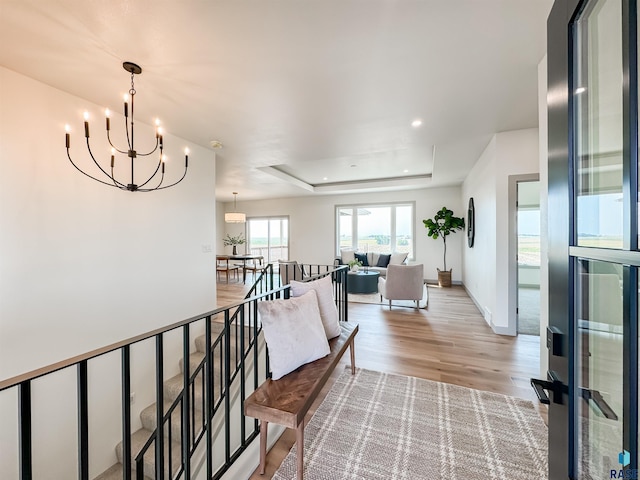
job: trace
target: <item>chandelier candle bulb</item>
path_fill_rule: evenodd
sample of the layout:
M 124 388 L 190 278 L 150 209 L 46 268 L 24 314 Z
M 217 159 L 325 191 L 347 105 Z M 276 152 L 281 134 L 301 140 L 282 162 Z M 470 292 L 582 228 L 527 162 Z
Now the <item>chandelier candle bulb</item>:
M 85 137 L 88 138 L 89 138 L 89 126 L 88 122 L 89 116 L 88 112 L 85 111 L 84 114 L 84 123 Z
M 106 122 L 106 130 L 109 131 L 110 129 L 110 113 L 109 109 L 107 109 L 105 110 Z
M 128 96 L 126 93 L 124 96 L 124 116 L 127 117 L 128 117 Z
M 66 124 L 65 127 L 65 133 L 66 149 L 68 150 L 70 147 L 70 128 L 68 124 Z

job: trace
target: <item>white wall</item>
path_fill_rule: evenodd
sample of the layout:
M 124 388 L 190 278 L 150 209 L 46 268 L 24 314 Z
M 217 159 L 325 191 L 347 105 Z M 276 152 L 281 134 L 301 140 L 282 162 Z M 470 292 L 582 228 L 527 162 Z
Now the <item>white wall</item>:
M 515 335 L 515 315 L 509 315 L 509 281 L 515 281 L 509 271 L 509 234 L 511 222 L 509 211 L 509 176 L 521 174 L 537 173 L 539 168 L 538 143 L 538 129 L 525 129 L 499 133 L 495 135 L 464 181 L 462 187 L 462 203 L 466 205 L 470 196 L 474 198 L 476 217 L 476 236 L 474 248 L 463 248 L 464 277 L 463 281 L 468 292 L 485 316 L 485 320 L 490 324 L 496 333 Z
M 276 216 L 288 215 L 290 222 L 290 258 L 303 263 L 332 264 L 336 254 L 335 206 L 347 204 L 415 201 L 416 209 L 415 214 L 416 258 L 412 263 L 423 263 L 425 267 L 425 278 L 433 281 L 437 279 L 437 267 L 442 268 L 443 245 L 441 239 L 433 240 L 427 236 L 422 220 L 433 217 L 437 210 L 445 206 L 453 210 L 457 216 L 465 216 L 466 208 L 462 207 L 460 192 L 460 187 L 411 190 L 390 192 L 304 197 L 237 202 L 237 210 L 245 213 L 247 217 Z M 458 232 L 447 238 L 447 266 L 453 269 L 453 280 L 459 283 L 462 279 L 462 270 L 461 247 L 466 238 L 463 232 Z M 244 225 L 226 224 L 225 229 L 219 236 L 219 241 L 227 233 L 234 235 L 244 231 Z M 225 204 L 225 211 L 232 211 L 233 202 Z M 226 253 L 230 253 L 231 247 L 227 247 Z
M 88 158 L 83 136 L 82 111 L 90 112 L 92 148 L 97 156 L 108 157 L 102 107 L 91 103 L 0 67 L 0 330 L 0 380 L 214 309 L 216 296 L 213 252 L 204 253 L 206 244 L 215 246 L 215 175 L 214 152 L 166 133 L 167 178 L 181 171 L 184 146 L 191 149 L 189 172 L 182 184 L 160 192 L 130 193 L 98 184 L 77 172 L 67 160 L 64 145 L 64 123 L 72 125 L 72 156 L 85 166 Z M 57 448 L 76 449 L 66 439 L 68 434 L 75 438 L 75 422 L 56 423 L 56 411 L 42 421 L 55 423 L 50 429 L 40 422 L 36 431 L 48 431 L 50 437 L 36 436 L 34 449 L 58 459 L 38 466 L 40 470 L 72 460 L 57 454 Z M 12 478 L 15 466 L 15 444 L 4 435 L 13 436 L 16 426 L 4 406 L 15 406 L 15 394 L 0 394 L 0 478 Z M 138 121 L 135 134 L 141 150 L 154 141 L 154 128 Z M 114 114 L 111 130 L 117 140 L 123 120 Z M 36 395 L 34 408 L 53 399 L 51 391 L 44 393 L 46 401 Z M 119 93 L 115 92 L 111 111 L 120 111 Z M 50 478 L 69 478 L 68 473 L 49 471 Z M 165 119 L 166 129 L 171 130 L 170 119 Z M 75 463 L 70 463 L 71 470 L 75 476 Z

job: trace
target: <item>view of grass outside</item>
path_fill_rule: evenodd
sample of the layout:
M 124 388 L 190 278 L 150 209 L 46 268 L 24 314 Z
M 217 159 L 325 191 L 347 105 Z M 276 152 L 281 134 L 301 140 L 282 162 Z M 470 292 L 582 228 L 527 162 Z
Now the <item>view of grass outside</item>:
M 339 248 L 356 248 L 360 251 L 378 253 L 407 252 L 411 258 L 413 254 L 413 204 L 407 205 L 392 205 L 356 206 L 342 207 L 338 209 L 338 242 Z M 357 232 L 357 237 L 354 243 L 354 231 Z
M 517 211 L 518 221 L 518 264 L 529 266 L 540 266 L 541 262 L 540 247 L 540 209 L 532 209 L 530 210 L 521 210 Z
M 254 255 L 262 255 L 267 263 L 271 263 L 281 259 L 289 259 L 288 238 L 289 231 L 288 222 L 288 218 L 259 218 L 257 219 L 248 219 L 247 224 L 248 252 Z

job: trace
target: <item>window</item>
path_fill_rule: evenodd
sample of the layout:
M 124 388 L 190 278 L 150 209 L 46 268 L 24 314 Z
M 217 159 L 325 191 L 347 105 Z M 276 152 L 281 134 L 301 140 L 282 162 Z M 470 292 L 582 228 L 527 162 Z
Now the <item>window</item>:
M 253 255 L 262 255 L 267 263 L 271 263 L 281 259 L 287 260 L 289 257 L 289 249 L 288 245 L 289 233 L 289 221 L 288 217 L 272 217 L 268 218 L 247 218 L 247 235 L 249 252 Z
M 381 253 L 402 252 L 408 253 L 410 258 L 414 258 L 414 202 L 408 203 L 336 206 L 336 219 L 337 237 L 336 241 L 337 253 L 344 248 L 352 248 L 367 252 Z

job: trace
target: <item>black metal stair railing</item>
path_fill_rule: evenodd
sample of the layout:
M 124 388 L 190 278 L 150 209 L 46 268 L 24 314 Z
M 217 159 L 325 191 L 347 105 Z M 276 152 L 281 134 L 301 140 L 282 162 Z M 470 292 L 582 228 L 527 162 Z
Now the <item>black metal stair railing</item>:
M 8 380 L 0 382 L 0 390 L 16 389 L 18 393 L 18 443 L 20 479 L 31 479 L 33 474 L 32 421 L 32 402 L 31 385 L 34 380 L 67 368 L 77 368 L 77 413 L 78 479 L 89 479 L 89 422 L 88 365 L 93 359 L 112 352 L 121 352 L 121 379 L 122 466 L 123 480 L 131 479 L 133 474 L 140 480 L 152 474 L 156 479 L 192 478 L 192 461 L 204 437 L 207 479 L 219 479 L 259 433 L 259 423 L 254 419 L 252 429 L 247 428 L 243 410 L 244 399 L 254 390 L 247 391 L 247 380 L 255 389 L 269 375 L 268 358 L 265 346 L 264 357 L 266 367 L 260 373 L 259 364 L 260 354 L 259 350 L 261 327 L 258 321 L 257 302 L 277 298 L 289 298 L 289 285 L 279 286 L 280 279 L 274 278 L 274 268 L 270 263 L 260 275 L 243 301 L 177 323 Z M 131 436 L 131 371 L 130 350 L 132 346 L 145 340 L 155 340 L 155 373 L 156 429 L 133 458 Z M 166 409 L 164 394 L 164 335 L 177 330 L 182 330 L 182 390 Z M 347 321 L 346 267 L 304 265 L 309 275 L 303 281 L 311 280 L 328 275 L 332 277 L 336 302 L 341 320 Z M 204 358 L 195 366 L 190 365 L 191 349 L 190 329 L 195 323 L 204 321 L 205 341 Z M 224 462 L 214 467 L 215 418 L 222 418 L 224 432 Z M 238 422 L 240 443 L 232 446 L 232 402 L 240 402 Z M 145 459 L 151 457 L 155 472 L 145 472 Z M 178 419 L 178 443 L 174 438 L 173 419 Z M 222 326 L 221 332 L 213 332 L 213 325 Z M 179 452 L 174 451 L 174 444 L 179 444 Z M 201 419 L 197 419 L 197 410 L 202 412 Z M 238 384 L 234 394 L 234 381 Z

